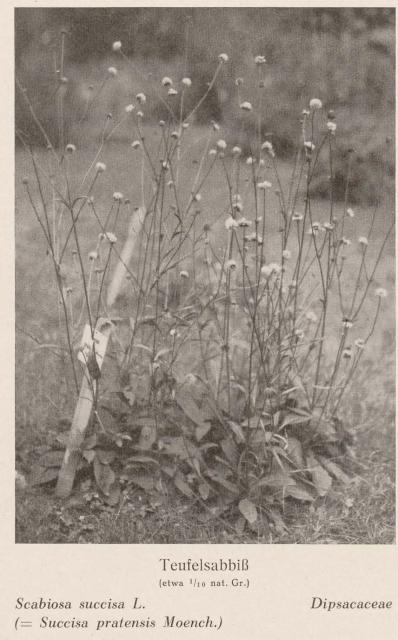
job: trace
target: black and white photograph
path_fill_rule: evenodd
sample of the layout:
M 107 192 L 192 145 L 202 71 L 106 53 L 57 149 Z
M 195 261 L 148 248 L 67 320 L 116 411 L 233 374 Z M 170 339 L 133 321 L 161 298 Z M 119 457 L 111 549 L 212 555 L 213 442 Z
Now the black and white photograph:
M 395 533 L 395 7 L 103 6 L 83 7 L 15 7 L 15 67 L 15 543 L 29 545 L 394 545 Z

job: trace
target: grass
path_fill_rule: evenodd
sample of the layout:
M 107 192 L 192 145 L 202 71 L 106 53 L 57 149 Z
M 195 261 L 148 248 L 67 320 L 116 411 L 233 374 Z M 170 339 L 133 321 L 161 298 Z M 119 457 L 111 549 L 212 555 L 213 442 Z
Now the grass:
M 203 520 L 203 511 L 170 489 L 161 500 L 148 497 L 141 489 L 126 493 L 120 505 L 115 508 L 104 505 L 91 490 L 74 494 L 67 502 L 56 501 L 50 489 L 18 488 L 17 507 L 16 541 L 33 543 L 53 542 L 82 543 L 171 543 L 236 542 L 390 544 L 394 538 L 393 426 L 394 368 L 391 346 L 394 340 L 394 306 L 391 300 L 379 319 L 362 375 L 343 406 L 345 422 L 353 427 L 357 438 L 355 459 L 351 460 L 348 470 L 353 480 L 347 485 L 336 484 L 326 498 L 319 498 L 309 507 L 299 507 L 287 500 L 284 506 L 287 529 L 261 522 L 239 534 L 228 521 L 215 518 Z M 22 176 L 30 176 L 29 159 L 23 151 L 17 154 L 16 212 L 16 231 L 17 333 L 16 412 L 16 431 L 17 469 L 27 475 L 37 456 L 51 448 L 60 430 L 64 430 L 73 410 L 73 400 L 67 388 L 59 386 L 61 362 L 52 356 L 50 345 L 56 341 L 57 321 L 55 290 L 49 287 L 51 266 L 45 246 L 20 184 Z M 94 193 L 98 203 L 110 203 L 115 190 L 119 190 L 135 204 L 139 204 L 139 164 L 132 151 L 129 159 L 117 143 L 106 148 L 103 158 L 109 168 Z M 212 222 L 224 209 L 224 189 L 220 172 L 214 170 L 203 198 L 203 209 L 208 212 L 201 223 Z M 181 185 L 199 158 L 204 130 L 193 128 L 190 132 L 190 151 L 182 168 Z M 383 257 L 375 284 L 393 288 L 394 276 L 393 246 L 391 241 Z M 98 232 L 96 224 L 85 210 L 84 235 L 81 239 L 83 255 L 87 255 Z M 371 210 L 358 210 L 352 229 L 353 237 L 363 234 L 371 215 Z M 80 176 L 95 155 L 95 149 L 88 146 L 76 155 L 78 164 L 76 175 Z M 380 211 L 374 237 L 381 236 L 388 217 L 387 209 Z M 148 127 L 145 133 L 149 145 L 155 146 L 159 135 L 158 128 Z M 277 215 L 266 240 L 271 247 L 278 234 Z M 220 223 L 216 228 L 217 243 L 223 244 L 224 230 Z M 124 236 L 127 219 L 120 219 L 117 235 Z M 282 182 L 288 175 L 290 167 L 288 162 L 281 167 Z M 322 209 L 327 210 L 327 203 L 317 202 L 318 215 L 322 220 Z M 277 205 L 275 195 L 270 207 Z

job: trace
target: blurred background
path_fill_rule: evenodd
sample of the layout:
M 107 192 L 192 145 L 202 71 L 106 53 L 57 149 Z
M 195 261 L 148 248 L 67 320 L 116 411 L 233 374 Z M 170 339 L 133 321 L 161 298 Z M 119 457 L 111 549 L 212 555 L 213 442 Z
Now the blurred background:
M 392 8 L 123 8 L 88 9 L 66 8 L 18 8 L 15 15 L 16 54 L 16 75 L 28 93 L 53 144 L 57 145 L 57 127 L 53 100 L 60 84 L 57 69 L 62 28 L 66 30 L 64 75 L 69 79 L 64 88 L 66 109 L 65 114 L 69 141 L 83 134 L 76 129 L 90 96 L 101 88 L 101 98 L 84 121 L 84 137 L 87 142 L 98 140 L 106 112 L 111 112 L 115 120 L 123 115 L 124 108 L 138 91 L 150 92 L 150 84 L 160 90 L 162 77 L 166 75 L 177 81 L 188 75 L 193 81 L 185 107 L 191 108 L 206 90 L 217 66 L 219 53 L 226 52 L 229 58 L 208 97 L 196 114 L 198 126 L 214 119 L 223 126 L 223 137 L 234 143 L 239 125 L 239 117 L 236 77 L 244 78 L 240 95 L 256 104 L 256 68 L 253 61 L 254 55 L 264 55 L 267 60 L 262 106 L 263 134 L 271 133 L 279 157 L 291 157 L 300 139 L 300 114 L 312 97 L 319 97 L 327 108 L 336 112 L 339 153 L 335 165 L 337 195 L 343 196 L 349 148 L 355 150 L 351 195 L 352 201 L 372 204 L 379 198 L 380 177 L 383 173 L 383 189 L 392 195 L 394 174 L 395 12 Z M 16 126 L 35 144 L 42 144 L 43 140 L 17 90 L 16 97 Z M 150 100 L 145 109 L 146 122 L 162 118 L 162 108 L 158 101 Z M 124 52 L 135 65 L 136 74 L 121 56 L 111 51 L 114 40 L 122 40 Z M 319 196 L 328 194 L 328 178 L 320 178 L 316 186 Z M 107 72 L 109 66 L 117 66 L 118 76 L 112 79 Z M 122 138 L 129 135 L 125 128 L 121 128 L 117 135 Z

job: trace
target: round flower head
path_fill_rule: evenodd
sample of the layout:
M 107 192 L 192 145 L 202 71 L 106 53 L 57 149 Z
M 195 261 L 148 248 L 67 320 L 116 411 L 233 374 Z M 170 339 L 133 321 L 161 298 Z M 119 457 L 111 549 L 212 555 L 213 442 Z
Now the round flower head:
M 105 171 L 106 169 L 106 164 L 102 162 L 97 162 L 95 166 L 96 170 L 97 173 L 101 173 Z
M 334 225 L 333 224 L 329 222 L 325 222 L 323 225 L 323 228 L 327 231 L 332 231 L 334 229 Z
M 146 102 L 146 95 L 142 92 L 141 92 L 136 95 L 136 97 L 137 101 L 141 104 L 145 104 Z
M 234 146 L 232 150 L 232 155 L 236 156 L 236 157 L 241 155 L 242 151 L 242 149 L 238 146 Z
M 282 253 L 282 256 L 284 260 L 290 260 L 291 258 L 291 251 L 288 249 L 284 249 Z
M 262 144 L 261 149 L 266 151 L 271 157 L 275 157 L 275 154 L 272 143 L 270 141 L 266 141 Z
M 322 108 L 322 103 L 320 99 L 314 98 L 312 99 L 311 99 L 309 104 L 310 108 L 314 110 L 318 110 Z
M 332 121 L 328 121 L 327 124 L 327 128 L 330 132 L 331 134 L 335 134 L 336 128 L 337 130 L 337 125 L 333 122 Z
M 254 61 L 256 65 L 261 65 L 266 63 L 266 60 L 264 56 L 262 55 L 257 55 L 256 57 L 255 55 Z
M 180 135 L 178 131 L 174 131 L 170 134 L 172 139 L 177 139 L 181 136 Z
M 76 146 L 73 144 L 70 143 L 66 145 L 65 150 L 66 152 L 71 154 L 75 152 L 76 150 Z
M 136 140 L 132 142 L 131 145 L 132 148 L 135 149 L 139 148 L 141 145 L 140 141 Z
M 187 279 L 189 278 L 189 274 L 188 271 L 184 270 L 180 271 L 180 274 L 179 274 L 182 279 Z
M 189 128 L 190 124 L 188 122 L 184 122 L 182 125 L 182 128 L 185 129 Z
M 351 241 L 347 238 L 344 236 L 342 237 L 340 242 L 345 246 L 347 246 L 351 245 Z
M 306 313 L 306 317 L 309 322 L 316 323 L 317 321 L 317 317 L 315 313 L 311 310 Z
M 311 152 L 315 149 L 315 145 L 310 141 L 305 141 L 304 144 L 305 149 Z
M 137 117 L 142 118 L 144 117 L 144 113 L 140 110 L 141 111 L 137 111 Z
M 168 95 L 170 96 L 174 96 L 178 95 L 178 91 L 173 88 L 169 88 L 168 91 Z
M 387 296 L 387 290 L 383 288 L 377 288 L 375 291 L 375 295 L 380 298 L 386 298 Z
M 369 242 L 367 238 L 368 237 L 362 236 L 361 235 L 358 239 L 358 243 L 362 245 L 363 246 L 368 246 Z
M 232 270 L 236 269 L 237 264 L 235 260 L 231 259 L 227 261 L 226 260 L 225 267 L 228 270 Z
M 196 193 L 194 196 L 194 201 L 199 202 L 202 200 L 202 195 L 200 193 Z
M 117 242 L 117 238 L 115 234 L 111 232 L 107 232 L 103 235 L 105 235 L 105 239 L 106 239 L 111 243 L 109 244 L 114 244 Z
M 133 104 L 128 104 L 127 106 L 126 104 L 125 111 L 127 113 L 131 113 L 135 108 Z
M 117 76 L 118 71 L 117 70 L 115 67 L 112 66 L 108 68 L 108 74 L 113 77 Z
M 347 210 L 347 214 L 350 218 L 354 218 L 355 215 L 353 210 L 352 208 L 348 208 Z
M 238 226 L 238 224 L 236 220 L 231 216 L 230 216 L 226 219 L 225 223 L 225 227 L 228 231 L 229 230 L 233 228 L 237 228 Z
M 214 131 L 218 131 L 220 130 L 220 126 L 216 121 L 212 120 L 211 119 L 211 124 L 212 128 Z
M 168 87 L 172 85 L 173 83 L 172 79 L 166 76 L 162 80 L 162 85 L 166 87 Z
M 292 216 L 292 220 L 297 222 L 303 220 L 303 215 L 296 212 L 293 212 Z
M 212 156 L 218 155 L 217 154 L 217 150 L 213 148 L 209 150 L 209 155 Z
M 113 195 L 113 199 L 118 202 L 121 202 L 123 199 L 123 194 L 120 192 L 114 192 Z
M 346 318 L 344 318 L 343 321 L 343 327 L 347 329 L 348 329 L 352 328 L 353 324 L 353 323 L 350 319 Z
M 88 256 L 90 261 L 95 261 L 98 257 L 98 252 L 96 251 L 91 251 Z
M 192 80 L 188 77 L 184 77 L 181 82 L 182 82 L 183 86 L 187 88 L 191 87 L 192 83 Z
M 279 264 L 275 263 L 270 263 L 267 265 L 263 265 L 261 269 L 261 273 L 265 276 L 268 277 L 274 273 L 278 275 L 281 271 L 281 267 Z
M 225 140 L 221 139 L 217 141 L 217 148 L 221 150 L 225 150 L 227 148 L 227 144 Z
M 364 349 L 365 345 L 365 341 L 362 339 L 357 339 L 354 344 L 359 349 Z
M 116 52 L 121 50 L 122 46 L 122 45 L 121 41 L 115 41 L 112 46 L 113 51 L 115 51 Z
M 238 220 L 237 221 L 238 226 L 241 227 L 247 227 L 251 226 L 252 223 L 244 217 L 243 217 Z
M 219 54 L 218 58 L 220 62 L 224 63 L 228 62 L 229 58 L 227 54 L 226 53 L 222 53 L 220 54 Z
M 252 111 L 252 105 L 249 101 L 245 101 L 240 104 L 240 108 L 245 111 Z
M 257 183 L 257 188 L 261 190 L 264 190 L 269 189 L 272 187 L 272 183 L 271 183 L 267 181 L 262 181 L 264 182 Z

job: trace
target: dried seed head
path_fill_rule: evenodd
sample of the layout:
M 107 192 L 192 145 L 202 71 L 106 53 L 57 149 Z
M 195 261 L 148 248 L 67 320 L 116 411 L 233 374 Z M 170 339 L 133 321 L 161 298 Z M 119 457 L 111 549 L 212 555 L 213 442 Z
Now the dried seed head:
M 118 73 L 117 69 L 113 66 L 110 66 L 108 69 L 108 74 L 113 77 L 116 77 Z

